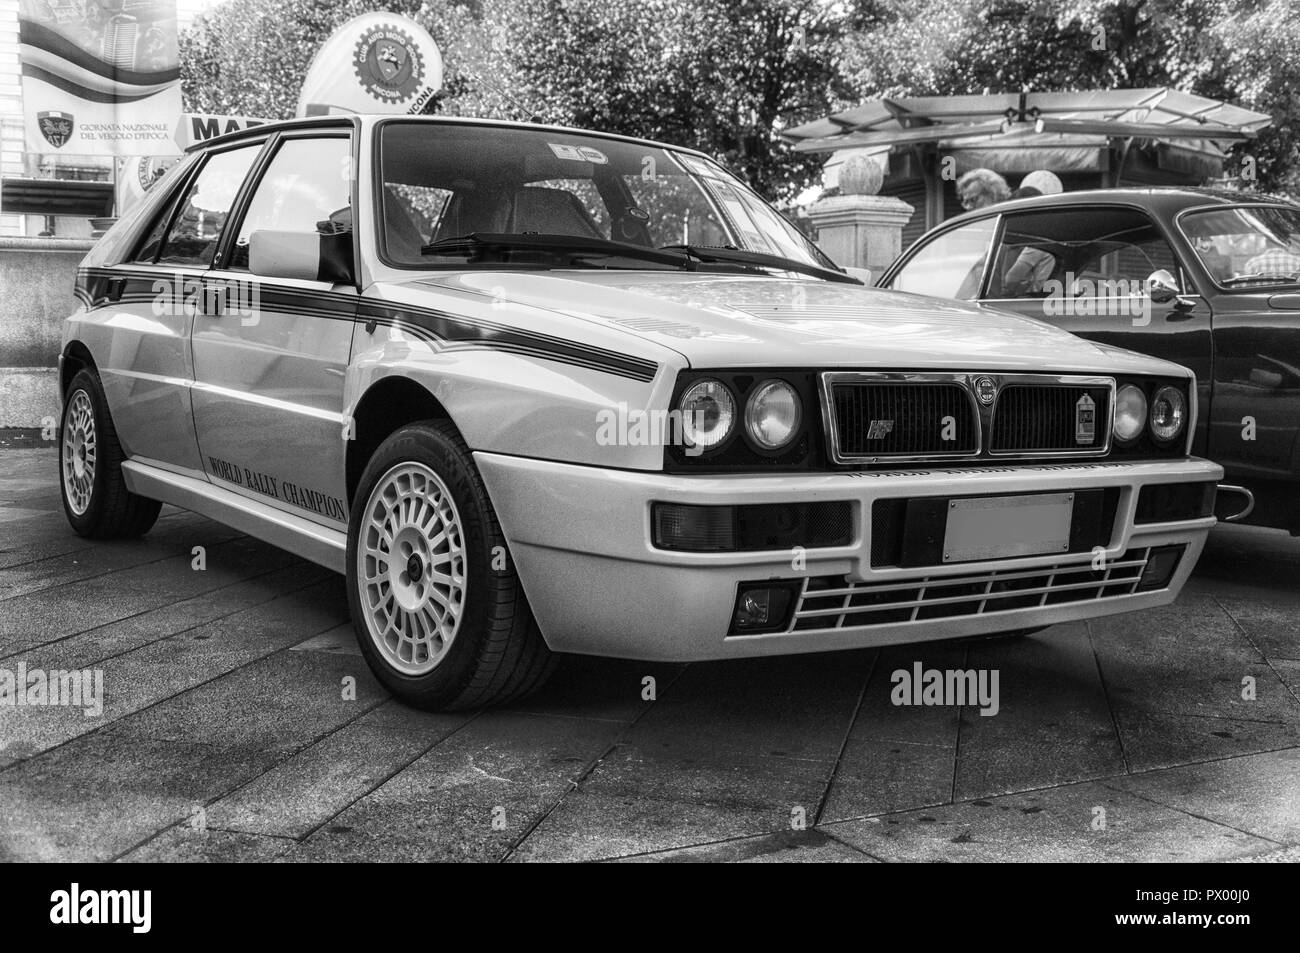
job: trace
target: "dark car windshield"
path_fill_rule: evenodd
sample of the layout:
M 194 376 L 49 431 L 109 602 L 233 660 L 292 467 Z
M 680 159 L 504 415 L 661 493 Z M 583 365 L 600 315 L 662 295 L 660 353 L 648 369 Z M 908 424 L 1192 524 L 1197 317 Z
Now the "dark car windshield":
M 1300 281 L 1300 209 L 1283 206 L 1230 206 L 1187 213 L 1179 221 L 1181 229 L 1214 281 L 1223 287 L 1247 290 L 1272 285 L 1295 284 Z
M 483 261 L 464 243 L 450 241 L 474 235 L 569 236 L 587 243 L 603 241 L 648 248 L 728 248 L 825 268 L 831 263 L 792 225 L 743 184 L 710 160 L 671 149 L 567 132 L 494 126 L 391 122 L 381 127 L 381 247 L 390 262 L 407 267 L 479 267 Z M 673 268 L 671 256 L 605 256 L 599 261 L 602 267 Z

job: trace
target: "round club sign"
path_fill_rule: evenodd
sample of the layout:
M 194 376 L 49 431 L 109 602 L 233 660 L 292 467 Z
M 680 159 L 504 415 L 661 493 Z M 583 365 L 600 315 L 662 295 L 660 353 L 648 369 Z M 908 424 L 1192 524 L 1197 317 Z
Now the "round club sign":
M 366 30 L 356 44 L 354 55 L 354 70 L 364 89 L 379 102 L 392 105 L 403 104 L 414 98 L 423 83 L 425 70 L 421 53 L 413 38 L 406 32 L 395 25 L 380 25 Z
M 319 48 L 306 75 L 299 99 L 297 116 L 337 113 L 368 113 L 415 114 L 423 112 L 441 87 L 443 75 L 442 55 L 428 31 L 408 18 L 391 13 L 368 13 L 357 17 L 340 26 Z

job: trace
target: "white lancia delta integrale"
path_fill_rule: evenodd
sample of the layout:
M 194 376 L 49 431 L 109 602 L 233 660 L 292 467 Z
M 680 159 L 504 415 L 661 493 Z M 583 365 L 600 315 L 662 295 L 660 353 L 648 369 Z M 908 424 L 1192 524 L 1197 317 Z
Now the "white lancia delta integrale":
M 681 661 L 810 652 L 1015 631 L 1171 603 L 1191 572 L 1211 525 L 1219 466 L 1192 456 L 1196 387 L 1185 368 L 1080 340 L 1036 321 L 917 295 L 873 291 L 846 275 L 741 182 L 704 155 L 652 142 L 555 127 L 438 118 L 346 117 L 265 125 L 196 147 L 85 258 L 63 336 L 60 476 L 68 520 L 85 537 L 118 538 L 146 533 L 164 502 L 193 510 L 343 573 L 360 649 L 386 687 L 417 706 L 453 709 L 508 701 L 541 685 L 557 652 Z

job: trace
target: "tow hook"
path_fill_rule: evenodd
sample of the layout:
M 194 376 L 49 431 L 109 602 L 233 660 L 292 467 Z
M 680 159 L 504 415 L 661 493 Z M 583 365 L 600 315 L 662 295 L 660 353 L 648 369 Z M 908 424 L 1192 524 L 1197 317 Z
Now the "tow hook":
M 1255 506 L 1255 498 L 1251 491 L 1241 486 L 1221 484 L 1217 486 L 1217 493 L 1215 507 L 1215 515 L 1220 522 L 1238 522 L 1251 514 Z

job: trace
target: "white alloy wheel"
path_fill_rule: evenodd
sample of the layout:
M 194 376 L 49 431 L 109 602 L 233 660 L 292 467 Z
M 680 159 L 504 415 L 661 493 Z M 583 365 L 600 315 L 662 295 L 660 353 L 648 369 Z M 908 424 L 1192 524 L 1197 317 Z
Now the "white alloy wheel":
M 83 515 L 90 506 L 94 487 L 97 455 L 97 442 L 94 410 L 90 397 L 85 390 L 78 389 L 71 397 L 64 423 L 62 465 L 63 487 L 69 508 L 78 516 Z
M 466 552 L 461 520 L 447 485 L 432 469 L 420 463 L 406 462 L 393 467 L 382 476 L 367 499 L 357 542 L 356 584 L 366 628 L 378 652 L 389 665 L 405 675 L 418 676 L 432 671 L 444 659 L 460 627 L 466 596 Z

